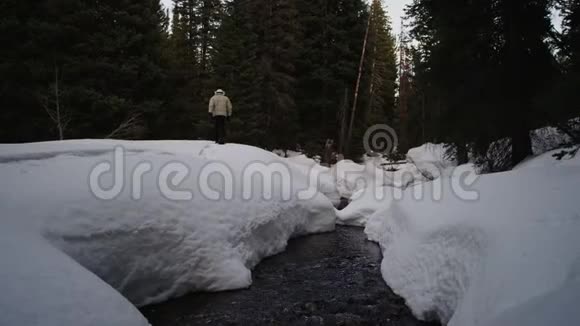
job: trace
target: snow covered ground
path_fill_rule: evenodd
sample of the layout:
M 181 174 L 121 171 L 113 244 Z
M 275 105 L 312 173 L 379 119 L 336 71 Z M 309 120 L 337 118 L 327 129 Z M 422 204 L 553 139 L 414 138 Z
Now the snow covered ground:
M 376 211 L 387 205 L 394 200 L 396 188 L 389 186 L 377 187 L 371 186 L 371 187 L 359 190 L 352 197 L 352 202 L 347 207 L 340 211 L 337 211 L 337 223 L 342 225 L 351 226 L 363 227 L 367 224 L 369 217 L 373 215 Z
M 336 179 L 332 172 L 334 172 L 329 168 L 322 166 L 316 161 L 303 155 L 298 155 L 294 153 L 285 161 L 292 166 L 294 170 L 299 172 L 308 179 L 308 183 L 315 187 L 328 198 L 329 198 L 335 207 L 340 205 L 342 195 L 336 185 Z
M 580 187 L 580 161 L 576 159 L 558 162 L 550 152 L 523 164 L 513 172 L 481 176 L 473 187 L 479 194 L 479 199 L 471 201 L 458 198 L 449 183 L 442 182 L 442 200 L 436 200 L 431 187 L 422 187 L 423 199 L 415 200 L 412 187 L 406 190 L 401 200 L 386 200 L 380 209 L 377 203 L 356 205 L 373 207 L 366 229 L 369 239 L 380 243 L 384 256 L 382 271 L 386 282 L 404 298 L 417 316 L 426 319 L 438 319 L 448 325 L 546 325 L 551 324 L 580 325 L 580 312 L 577 308 L 580 276 L 580 205 L 577 200 Z
M 388 178 L 378 178 L 379 182 L 360 182 L 372 177 L 357 176 L 361 185 L 355 185 L 356 174 L 344 179 L 353 189 L 351 205 L 337 213 L 339 224 L 363 226 L 370 240 L 381 244 L 384 256 L 382 271 L 386 282 L 399 294 L 404 297 L 417 316 L 424 319 L 436 319 L 450 325 L 580 325 L 580 312 L 577 307 L 580 276 L 580 205 L 577 200 L 580 189 L 580 156 L 565 155 L 561 161 L 555 157 L 563 150 L 554 150 L 525 161 L 511 172 L 491 175 L 477 176 L 475 167 L 471 165 L 456 167 L 456 163 L 445 159 L 443 146 L 429 144 L 409 151 L 408 159 L 412 164 L 397 167 L 409 174 L 409 183 L 391 183 Z M 366 166 L 357 167 L 367 172 L 380 164 L 380 159 L 369 159 Z M 351 162 L 345 162 L 342 169 L 355 170 Z
M 128 301 L 138 306 L 159 302 L 194 291 L 217 291 L 243 288 L 252 285 L 251 270 L 261 259 L 282 252 L 291 237 L 334 230 L 336 217 L 334 207 L 328 198 L 309 186 L 307 176 L 293 163 L 256 148 L 238 145 L 215 146 L 207 142 L 128 142 L 87 140 L 23 145 L 0 145 L 0 211 L 2 218 L 0 259 L 9 267 L 0 270 L 0 325 L 147 325 L 146 321 Z M 253 173 L 269 173 L 268 168 L 273 168 L 272 184 L 265 183 Z M 286 195 L 283 176 L 288 168 L 291 187 Z M 297 190 L 309 190 L 310 196 L 300 200 L 294 195 Z M 115 158 L 115 151 L 121 151 L 121 145 L 125 154 Z
M 436 170 L 437 168 L 427 162 L 419 162 L 419 165 L 411 163 L 399 165 L 396 172 L 389 171 L 381 165 L 386 161 L 381 158 L 367 159 L 363 164 L 358 164 L 352 161 L 346 160 L 339 162 L 330 170 L 334 178 L 338 192 L 341 197 L 351 199 L 362 190 L 370 188 L 373 189 L 387 186 L 397 188 L 405 188 L 412 185 L 429 181 L 428 177 L 432 177 L 427 169 Z M 418 169 L 420 165 L 423 169 Z
M 580 155 L 573 155 L 569 154 L 563 155 L 562 159 L 558 159 L 555 157 L 564 152 L 569 153 L 574 151 L 574 150 L 578 151 L 578 148 L 566 148 L 564 149 L 559 149 L 550 151 L 536 157 L 526 160 L 518 165 L 515 170 L 535 168 L 547 168 L 570 167 L 576 167 L 580 166 Z
M 511 172 L 476 177 L 473 165 L 459 167 L 445 158 L 443 145 L 426 145 L 409 151 L 409 162 L 394 172 L 385 171 L 382 158 L 369 159 L 362 165 L 346 160 L 329 169 L 306 157 L 293 152 L 288 159 L 253 147 L 238 145 L 217 146 L 207 142 L 133 142 L 86 140 L 19 145 L 0 145 L 0 218 L 0 258 L 5 266 L 0 271 L 0 325 L 148 325 L 134 306 L 160 302 L 193 291 L 218 291 L 248 287 L 251 283 L 251 269 L 266 257 L 283 251 L 291 237 L 334 230 L 335 224 L 365 226 L 368 237 L 382 246 L 384 257 L 382 272 L 387 283 L 404 298 L 417 316 L 424 319 L 438 319 L 449 325 L 580 325 L 580 314 L 576 306 L 580 285 L 580 205 L 576 199 L 580 183 L 580 157 L 565 156 L 563 160 L 556 160 L 557 150 L 526 161 Z M 353 200 L 343 212 L 334 209 L 342 197 Z M 255 173 L 272 177 L 266 180 L 255 178 Z
M 336 185 L 341 196 L 351 200 L 351 204 L 343 210 L 337 212 L 338 223 L 343 225 L 358 226 L 365 226 L 370 216 L 396 198 L 402 197 L 404 189 L 422 186 L 430 187 L 435 180 L 435 187 L 442 183 L 454 184 L 454 180 L 468 178 L 468 181 L 474 182 L 477 175 L 475 166 L 471 164 L 464 165 L 458 167 L 456 161 L 448 160 L 444 144 L 426 144 L 410 150 L 407 156 L 408 163 L 392 165 L 382 157 L 370 157 L 366 159 L 364 164 L 357 164 L 351 161 L 340 162 L 331 170 L 336 180 Z M 388 167 L 394 167 L 396 171 L 389 171 Z
M 52 246 L 35 234 L 14 228 L 3 221 L 0 231 L 0 257 L 2 264 L 0 271 L 0 325 L 27 325 L 50 326 L 75 325 L 98 326 L 106 325 L 117 326 L 143 326 L 149 324 L 138 310 L 110 286 L 66 255 Z

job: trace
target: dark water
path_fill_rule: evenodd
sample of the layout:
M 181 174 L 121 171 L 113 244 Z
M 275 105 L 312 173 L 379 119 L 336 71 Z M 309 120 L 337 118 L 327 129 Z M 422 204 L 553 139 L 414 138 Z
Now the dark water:
M 285 253 L 263 261 L 253 273 L 254 284 L 250 289 L 231 292 L 209 294 L 205 293 L 190 295 L 180 299 L 142 309 L 144 314 L 154 326 L 223 325 L 396 325 L 400 326 L 425 325 L 435 325 L 417 321 L 405 305 L 403 300 L 392 292 L 385 284 L 380 273 L 381 252 L 378 246 L 367 241 L 362 229 L 339 227 L 335 233 L 312 236 L 293 240 Z

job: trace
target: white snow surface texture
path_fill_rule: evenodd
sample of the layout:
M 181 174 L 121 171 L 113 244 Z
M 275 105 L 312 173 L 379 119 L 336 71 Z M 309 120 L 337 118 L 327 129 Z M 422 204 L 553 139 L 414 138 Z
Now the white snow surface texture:
M 474 201 L 460 200 L 451 190 L 451 183 L 442 182 L 442 200 L 434 200 L 433 187 L 423 187 L 423 200 L 414 200 L 413 187 L 404 191 L 402 200 L 388 199 L 368 217 L 366 232 L 370 240 L 380 243 L 384 256 L 382 271 L 385 281 L 399 294 L 404 297 L 416 316 L 423 319 L 437 319 L 451 326 L 491 325 L 580 325 L 580 312 L 578 308 L 580 284 L 580 204 L 578 197 L 580 186 L 580 161 L 573 159 L 558 163 L 551 152 L 527 162 L 512 172 L 481 176 L 472 188 L 479 193 L 479 199 Z M 373 208 L 378 205 L 366 196 L 362 200 L 370 200 Z
M 147 325 L 146 321 L 130 303 L 140 306 L 159 302 L 194 291 L 221 291 L 248 287 L 252 284 L 251 270 L 261 259 L 284 251 L 290 237 L 334 230 L 336 219 L 334 207 L 328 198 L 314 190 L 310 200 L 285 199 L 274 191 L 271 200 L 264 199 L 261 179 L 255 178 L 252 200 L 245 200 L 242 195 L 242 170 L 250 163 L 281 163 L 290 167 L 294 189 L 308 189 L 306 176 L 290 162 L 266 151 L 242 145 L 217 146 L 207 142 L 131 142 L 87 140 L 19 145 L 0 145 L 0 209 L 2 224 L 0 231 L 0 259 L 3 265 L 0 272 L 0 325 Z M 98 200 L 89 190 L 89 172 L 99 163 L 112 161 L 114 148 L 122 145 L 127 151 L 124 164 L 126 186 L 118 197 L 109 201 Z M 207 200 L 197 187 L 198 173 L 209 163 L 227 165 L 233 176 L 233 200 Z M 165 199 L 161 194 L 157 179 L 163 166 L 176 162 L 185 164 L 190 172 L 182 183 L 173 185 L 175 190 L 192 191 L 193 200 L 175 201 Z M 144 175 L 142 197 L 139 201 L 132 198 L 132 171 L 143 162 L 149 162 L 154 170 Z M 212 190 L 225 190 L 222 178 L 213 176 L 209 179 Z M 103 176 L 101 183 L 105 189 L 113 185 L 113 173 Z
M 351 204 L 341 211 L 337 211 L 338 224 L 353 226 L 365 226 L 370 218 L 375 212 L 388 205 L 395 198 L 401 197 L 404 190 L 410 187 L 427 184 L 432 180 L 445 183 L 451 183 L 455 179 L 464 177 L 466 174 L 477 175 L 474 164 L 467 164 L 458 167 L 456 162 L 447 159 L 445 144 L 426 144 L 422 146 L 411 149 L 407 155 L 408 163 L 398 164 L 392 164 L 380 157 L 371 157 L 366 159 L 363 166 L 350 161 L 339 162 L 333 169 L 333 174 L 336 178 L 336 186 L 343 197 L 351 199 Z M 395 172 L 390 171 L 382 166 L 385 162 L 390 167 L 396 168 Z
M 415 164 L 403 164 L 395 174 L 380 169 L 381 160 L 358 165 L 345 160 L 330 170 L 299 154 L 287 159 L 252 147 L 237 145 L 216 146 L 208 142 L 131 142 L 89 140 L 19 145 L 0 145 L 0 216 L 2 223 L 0 230 L 0 325 L 148 325 L 134 306 L 159 302 L 196 290 L 217 291 L 247 287 L 251 284 L 251 269 L 263 258 L 283 251 L 290 237 L 333 230 L 337 221 L 334 206 L 342 196 L 354 200 L 349 207 L 338 213 L 338 224 L 365 226 L 368 237 L 382 246 L 384 257 L 382 272 L 387 283 L 402 296 L 420 319 L 438 319 L 449 325 L 532 325 L 580 325 L 580 236 L 580 204 L 577 199 L 580 186 L 580 161 L 578 156 L 555 161 L 556 150 L 524 162 L 510 173 L 481 176 L 471 188 L 479 193 L 478 201 L 460 200 L 450 188 L 459 177 L 453 163 L 444 159 L 442 145 L 427 145 L 410 151 L 408 157 Z M 88 176 L 97 163 L 111 161 L 116 146 L 127 149 L 124 166 L 126 184 L 130 184 L 131 171 L 145 161 L 154 169 L 143 177 L 143 199 L 132 200 L 132 187 L 124 187 L 121 195 L 110 201 L 97 200 L 89 191 Z M 293 190 L 310 189 L 314 195 L 308 200 L 285 200 L 274 191 L 272 200 L 262 199 L 261 180 L 254 180 L 254 196 L 250 201 L 242 198 L 242 170 L 254 162 L 285 164 L 291 171 Z M 199 172 L 209 163 L 225 163 L 234 178 L 233 200 L 207 200 L 196 186 Z M 175 201 L 164 199 L 156 179 L 163 167 L 176 162 L 184 163 L 191 173 L 175 189 L 192 191 L 193 200 Z M 432 177 L 440 180 L 442 199 L 432 199 L 435 188 L 423 183 Z M 210 177 L 211 189 L 224 190 L 222 179 Z M 312 172 L 319 178 L 315 189 L 309 187 Z M 105 187 L 112 184 L 113 175 L 106 175 L 101 182 Z M 416 187 L 421 187 L 422 200 L 415 199 Z M 464 166 L 459 172 L 473 170 L 473 166 Z

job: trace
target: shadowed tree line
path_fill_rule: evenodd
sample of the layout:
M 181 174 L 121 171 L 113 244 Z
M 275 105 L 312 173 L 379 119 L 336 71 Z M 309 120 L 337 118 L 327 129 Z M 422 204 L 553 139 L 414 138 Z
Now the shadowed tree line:
M 580 116 L 580 64 L 580 1 L 576 0 L 490 0 L 459 1 L 414 0 L 407 10 L 410 37 L 418 41 L 407 45 L 411 67 L 411 92 L 408 109 L 411 128 L 406 136 L 414 146 L 429 140 L 454 144 L 450 149 L 460 162 L 466 162 L 469 155 L 485 159 L 491 145 L 503 139 L 512 140 L 501 153 L 508 158 L 491 170 L 507 169 L 520 162 L 533 152 L 530 131 L 547 125 L 558 126 L 572 137 L 574 142 L 580 141 L 573 131 L 579 129 L 569 120 Z M 552 24 L 551 11 L 555 8 L 559 9 L 564 17 L 563 32 L 558 32 Z
M 368 126 L 391 119 L 394 114 L 396 83 L 395 43 L 385 9 L 378 0 L 371 6 L 360 0 L 232 0 L 174 0 L 174 11 L 166 11 L 157 0 L 115 0 L 93 1 L 54 0 L 26 1 L 6 0 L 1 3 L 0 33 L 4 43 L 0 51 L 0 97 L 1 113 L 0 142 L 18 142 L 78 138 L 173 139 L 206 139 L 212 134 L 207 112 L 207 101 L 217 87 L 226 89 L 234 104 L 236 113 L 231 122 L 229 140 L 268 148 L 301 149 L 318 154 L 328 139 L 346 142 L 344 124 L 350 124 L 354 93 L 365 33 L 368 27 L 367 48 L 360 84 L 360 93 L 353 122 L 352 153 L 361 153 L 360 138 Z

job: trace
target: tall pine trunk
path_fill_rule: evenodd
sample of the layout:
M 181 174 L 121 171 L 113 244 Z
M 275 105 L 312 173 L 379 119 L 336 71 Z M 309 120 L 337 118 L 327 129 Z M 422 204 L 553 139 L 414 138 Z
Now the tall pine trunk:
M 363 45 L 359 66 L 357 79 L 354 93 L 353 108 L 352 108 L 346 143 L 346 154 L 350 154 L 350 149 L 351 145 L 355 119 L 356 119 L 356 115 L 358 103 L 358 99 L 361 82 L 365 59 L 367 45 L 370 28 L 372 21 L 372 14 L 373 16 L 372 10 L 370 11 L 366 30 Z
M 514 126 L 512 130 L 512 164 L 514 167 L 533 154 L 531 137 L 525 121 L 525 117 L 522 117 L 522 121 Z
M 60 93 L 59 80 L 59 69 L 55 64 L 55 95 L 56 117 L 56 121 L 59 134 L 59 140 L 64 140 L 64 128 L 61 113 Z

